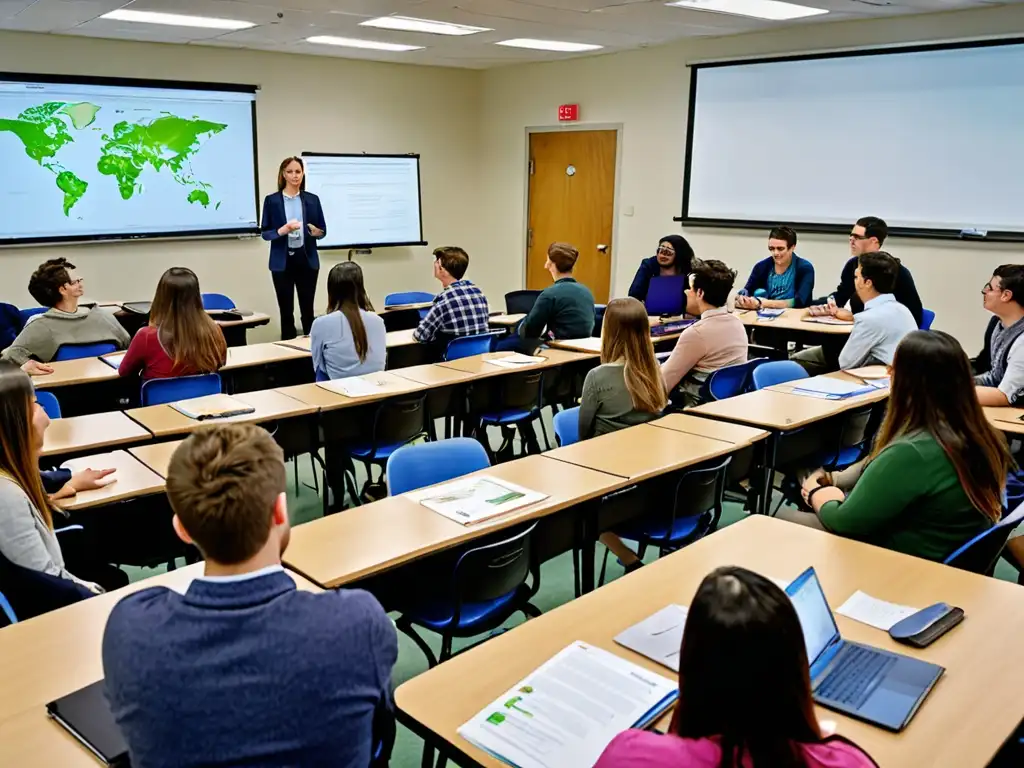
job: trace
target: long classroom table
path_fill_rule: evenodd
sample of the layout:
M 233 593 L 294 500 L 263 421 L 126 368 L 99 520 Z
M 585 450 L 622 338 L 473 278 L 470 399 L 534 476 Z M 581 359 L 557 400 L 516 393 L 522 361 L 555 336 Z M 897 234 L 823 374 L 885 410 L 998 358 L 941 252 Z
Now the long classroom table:
M 396 692 L 398 720 L 461 765 L 497 768 L 505 764 L 463 740 L 456 729 L 566 646 L 577 640 L 593 644 L 671 679 L 675 673 L 613 642 L 614 636 L 671 603 L 689 605 L 702 578 L 719 566 L 732 564 L 747 567 L 769 577 L 790 580 L 810 565 L 816 568 L 831 606 L 839 606 L 857 589 L 884 600 L 920 607 L 943 601 L 963 608 L 968 618 L 948 635 L 923 651 L 897 644 L 884 632 L 841 616 L 836 617 L 843 637 L 938 663 L 947 669 L 907 729 L 898 735 L 817 706 L 818 719 L 836 721 L 839 733 L 857 742 L 882 766 L 947 766 L 983 768 L 1020 722 L 1024 667 L 1011 663 L 1024 631 L 1024 591 L 1018 586 L 767 517 L 751 516 L 597 590 L 467 651 L 401 685 Z

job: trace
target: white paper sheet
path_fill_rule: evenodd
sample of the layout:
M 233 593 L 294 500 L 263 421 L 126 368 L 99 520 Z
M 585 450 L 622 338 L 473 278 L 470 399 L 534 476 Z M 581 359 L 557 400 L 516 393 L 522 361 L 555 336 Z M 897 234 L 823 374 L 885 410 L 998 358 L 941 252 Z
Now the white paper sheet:
M 519 768 L 591 768 L 610 741 L 621 731 L 650 720 L 653 714 L 663 712 L 678 694 L 676 681 L 657 675 L 602 649 L 576 641 L 560 652 L 458 729 L 462 737 L 501 760 Z
M 878 599 L 858 590 L 835 611 L 839 614 L 882 630 L 887 631 L 898 622 L 918 612 L 917 608 L 892 603 Z
M 519 368 L 545 362 L 546 358 L 537 356 L 530 356 L 518 353 L 515 353 L 501 358 L 487 359 L 483 361 L 489 364 L 505 368 Z
M 679 653 L 688 611 L 687 607 L 676 604 L 671 604 L 644 620 L 630 627 L 615 637 L 615 642 L 677 672 L 679 668 Z
M 794 392 L 810 392 L 840 397 L 847 397 L 862 393 L 870 392 L 873 388 L 861 382 L 853 382 L 828 376 L 816 376 L 811 378 L 800 380 L 794 383 Z
M 819 324 L 843 326 L 853 326 L 853 321 L 842 320 L 828 316 L 823 316 L 821 317 L 808 317 L 804 318 L 805 322 L 819 323 Z
M 349 397 L 357 397 L 378 394 L 384 388 L 381 382 L 357 376 L 321 382 L 316 382 L 318 386 L 329 391 Z
M 529 490 L 503 480 L 482 476 L 464 479 L 408 493 L 407 497 L 448 518 L 465 525 L 482 521 L 546 499 L 547 494 Z

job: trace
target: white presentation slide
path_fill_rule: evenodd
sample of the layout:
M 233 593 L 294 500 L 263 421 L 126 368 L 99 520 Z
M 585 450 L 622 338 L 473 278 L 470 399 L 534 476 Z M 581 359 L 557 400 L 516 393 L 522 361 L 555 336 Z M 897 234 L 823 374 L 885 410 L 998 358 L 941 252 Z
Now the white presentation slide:
M 255 93 L 95 84 L 12 81 L 0 79 L 0 163 L 5 171 L 0 191 L 0 244 L 11 242 L 185 234 L 256 232 L 257 226 L 253 110 Z
M 696 95 L 692 126 L 688 209 L 682 213 L 688 219 L 718 219 L 780 223 L 798 222 L 848 225 L 862 215 L 877 215 L 896 227 L 1024 232 L 1024 45 L 1017 44 L 758 63 L 695 67 Z
M 327 225 L 327 235 L 317 245 L 322 248 L 339 248 L 418 244 L 423 242 L 421 216 L 419 170 L 419 158 L 414 156 L 333 155 L 304 154 L 303 159 L 306 166 L 306 189 L 320 197 Z

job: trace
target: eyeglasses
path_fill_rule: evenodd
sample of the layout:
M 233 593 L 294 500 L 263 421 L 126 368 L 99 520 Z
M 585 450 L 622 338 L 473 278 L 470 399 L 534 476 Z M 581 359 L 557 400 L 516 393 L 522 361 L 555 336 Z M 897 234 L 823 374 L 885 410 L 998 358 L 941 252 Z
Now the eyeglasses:
M 657 254 L 662 255 L 670 255 L 668 256 L 676 255 L 674 249 L 669 247 L 659 247 L 657 250 Z
M 67 284 L 74 286 L 81 285 L 84 281 L 84 277 L 78 277 L 71 280 Z
M 982 294 L 987 294 L 991 292 L 1002 290 L 999 288 L 995 287 L 989 282 L 984 285 L 982 289 Z
M 849 237 L 851 241 L 852 240 L 862 241 L 863 240 L 869 239 L 870 236 L 866 235 L 859 235 L 854 233 L 850 233 Z

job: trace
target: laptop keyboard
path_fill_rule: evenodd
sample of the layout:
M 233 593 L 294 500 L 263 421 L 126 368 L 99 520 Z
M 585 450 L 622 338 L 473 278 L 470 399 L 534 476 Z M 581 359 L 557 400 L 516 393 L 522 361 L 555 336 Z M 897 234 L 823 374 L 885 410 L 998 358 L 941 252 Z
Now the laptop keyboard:
M 819 696 L 858 709 L 869 697 L 871 684 L 891 667 L 899 659 L 856 646 L 848 646 L 841 654 L 833 671 L 821 682 L 816 691 Z

